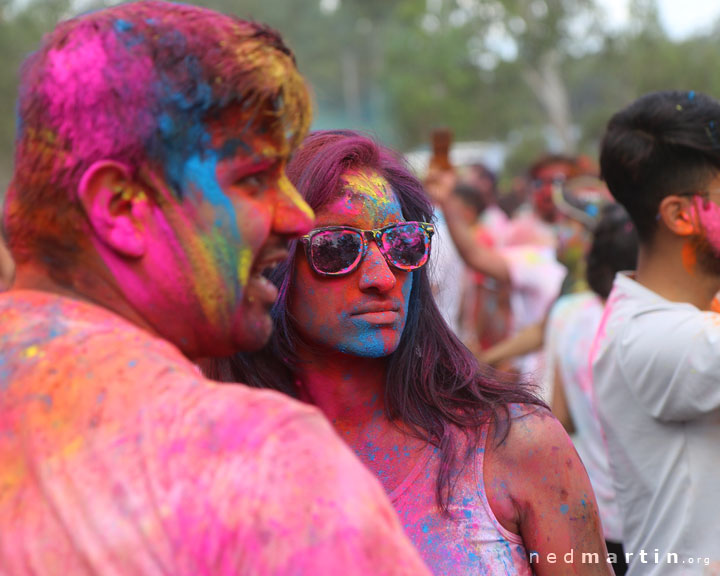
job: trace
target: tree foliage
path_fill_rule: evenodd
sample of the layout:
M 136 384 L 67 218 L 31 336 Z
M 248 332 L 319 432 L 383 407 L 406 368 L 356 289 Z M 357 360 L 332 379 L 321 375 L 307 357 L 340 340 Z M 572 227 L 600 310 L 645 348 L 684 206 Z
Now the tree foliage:
M 406 150 L 425 144 L 433 127 L 444 125 L 454 130 L 457 140 L 499 140 L 517 146 L 513 167 L 548 145 L 592 153 L 610 115 L 644 92 L 661 89 L 693 89 L 720 97 L 720 78 L 711 73 L 717 50 L 713 35 L 696 36 L 682 42 L 671 42 L 660 25 L 655 0 L 631 0 L 631 22 L 621 30 L 605 30 L 597 0 L 339 0 L 202 0 L 199 4 L 265 22 L 280 30 L 295 52 L 301 72 L 307 77 L 315 96 L 315 128 L 348 127 L 368 129 L 393 146 Z M 42 34 L 72 10 L 68 0 L 32 0 L 21 9 L 0 0 L 0 183 L 6 182 L 11 158 L 17 71 L 24 54 L 36 46 Z

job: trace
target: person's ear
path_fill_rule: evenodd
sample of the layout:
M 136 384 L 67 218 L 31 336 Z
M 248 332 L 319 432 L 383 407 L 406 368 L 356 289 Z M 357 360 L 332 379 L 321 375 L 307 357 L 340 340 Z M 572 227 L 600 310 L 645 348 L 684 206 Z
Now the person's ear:
M 676 235 L 685 237 L 695 234 L 699 231 L 696 217 L 694 207 L 691 201 L 692 197 L 671 195 L 664 198 L 661 202 L 658 211 L 658 219 L 663 222 L 668 229 Z
M 147 196 L 142 186 L 134 181 L 127 166 L 117 162 L 108 160 L 95 161 L 84 173 L 77 190 L 79 200 L 87 216 L 89 222 L 97 238 L 110 248 L 126 257 L 139 258 L 144 255 L 147 247 L 145 232 L 147 222 L 150 212 Z

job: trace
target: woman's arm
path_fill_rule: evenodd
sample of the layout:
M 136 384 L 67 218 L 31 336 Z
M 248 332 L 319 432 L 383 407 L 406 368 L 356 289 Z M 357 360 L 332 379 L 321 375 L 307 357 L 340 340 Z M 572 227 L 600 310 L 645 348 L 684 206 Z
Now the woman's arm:
M 538 576 L 555 575 L 612 575 L 595 497 L 584 467 L 567 434 L 558 420 L 543 408 L 527 408 L 524 413 L 514 417 L 507 436 L 500 446 L 493 445 L 492 436 L 488 440 L 484 478 L 490 506 L 498 519 L 506 528 L 521 535 L 534 570 Z
M 531 324 L 512 336 L 501 341 L 487 349 L 479 353 L 476 357 L 483 362 L 495 366 L 522 355 L 537 351 L 541 349 L 544 341 L 544 320 L 535 324 Z
M 501 253 L 483 244 L 477 242 L 476 227 L 465 222 L 461 214 L 461 201 L 452 194 L 458 179 L 453 170 L 441 170 L 435 169 L 430 170 L 424 183 L 425 189 L 432 200 L 442 209 L 450 234 L 459 254 L 468 267 L 505 283 L 510 283 L 510 270 L 507 262 Z

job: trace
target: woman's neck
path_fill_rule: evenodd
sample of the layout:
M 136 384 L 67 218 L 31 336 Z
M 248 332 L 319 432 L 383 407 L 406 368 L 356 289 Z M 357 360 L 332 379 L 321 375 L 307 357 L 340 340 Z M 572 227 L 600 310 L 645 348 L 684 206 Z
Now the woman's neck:
M 326 415 L 339 435 L 353 450 L 360 459 L 378 478 L 388 493 L 392 493 L 402 482 L 423 453 L 427 443 L 411 435 L 401 422 L 392 422 L 387 418 L 384 408 L 384 391 L 387 372 L 388 359 L 363 358 L 337 353 L 311 354 L 301 351 L 301 368 L 297 374 L 300 399 L 316 406 Z
M 327 353 L 315 353 L 302 349 L 300 367 L 297 375 L 299 382 L 299 394 L 301 399 L 320 408 L 337 429 L 360 429 L 370 421 L 384 415 L 384 390 L 388 358 L 363 358 L 335 352 Z

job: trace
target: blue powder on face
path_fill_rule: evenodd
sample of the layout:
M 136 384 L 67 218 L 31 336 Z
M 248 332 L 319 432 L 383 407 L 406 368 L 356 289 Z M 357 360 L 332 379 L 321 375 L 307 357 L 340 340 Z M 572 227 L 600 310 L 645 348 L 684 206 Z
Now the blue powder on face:
M 561 504 L 560 510 L 562 514 L 567 514 L 569 510 L 569 506 L 567 504 L 563 504 L 562 506 Z

